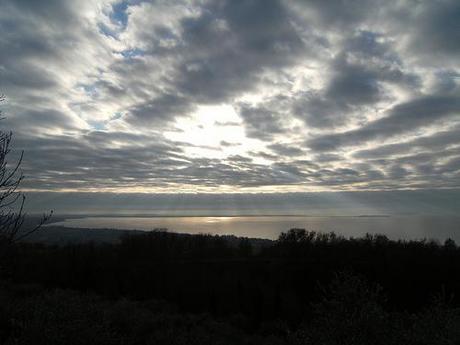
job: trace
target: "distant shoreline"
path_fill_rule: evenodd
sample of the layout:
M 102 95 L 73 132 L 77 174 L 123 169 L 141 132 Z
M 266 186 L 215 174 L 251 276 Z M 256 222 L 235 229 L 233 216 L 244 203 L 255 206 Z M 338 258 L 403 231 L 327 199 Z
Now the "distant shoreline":
M 386 218 L 398 216 L 409 216 L 412 214 L 390 215 L 309 215 L 287 214 L 258 214 L 226 215 L 218 214 L 220 215 L 209 215 L 205 214 L 195 215 L 159 215 L 155 214 L 151 215 L 147 214 L 134 214 L 130 215 L 122 214 L 74 214 L 76 215 L 63 214 L 49 221 L 48 224 L 51 224 L 65 220 L 71 219 L 90 218 L 245 218 L 268 217 L 274 217 L 272 218 L 280 217 L 303 218 Z

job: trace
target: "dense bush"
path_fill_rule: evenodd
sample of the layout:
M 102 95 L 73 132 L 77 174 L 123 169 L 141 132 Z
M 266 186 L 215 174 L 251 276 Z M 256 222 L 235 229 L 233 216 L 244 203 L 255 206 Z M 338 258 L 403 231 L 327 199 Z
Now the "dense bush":
M 380 287 L 368 283 L 363 277 L 347 272 L 338 273 L 324 292 L 321 300 L 312 306 L 314 318 L 293 330 L 280 320 L 263 323 L 256 329 L 247 329 L 247 320 L 242 316 L 220 318 L 207 314 L 192 314 L 180 312 L 176 306 L 158 300 L 134 301 L 125 299 L 111 300 L 90 294 L 67 290 L 47 290 L 34 286 L 4 284 L 0 290 L 0 344 L 35 344 L 40 345 L 67 344 L 71 345 L 88 344 L 235 344 L 276 344 L 280 345 L 321 344 L 329 345 L 400 344 L 457 344 L 460 340 L 460 310 L 450 308 L 444 304 L 444 299 L 439 297 L 426 309 L 418 313 L 390 312 L 384 308 L 384 296 Z
M 1 321 L 0 335 L 5 343 L 16 344 L 106 344 L 208 344 L 257 344 L 451 344 L 460 343 L 460 314 L 457 308 L 460 289 L 460 251 L 452 240 L 443 245 L 430 241 L 392 241 L 383 236 L 368 236 L 356 239 L 347 239 L 331 234 L 321 234 L 295 229 L 280 236 L 279 240 L 256 250 L 251 239 L 238 240 L 206 235 L 183 235 L 161 232 L 124 236 L 119 243 L 107 244 L 82 243 L 59 246 L 24 243 L 11 247 L 2 262 L 4 280 L 10 282 L 2 288 Z

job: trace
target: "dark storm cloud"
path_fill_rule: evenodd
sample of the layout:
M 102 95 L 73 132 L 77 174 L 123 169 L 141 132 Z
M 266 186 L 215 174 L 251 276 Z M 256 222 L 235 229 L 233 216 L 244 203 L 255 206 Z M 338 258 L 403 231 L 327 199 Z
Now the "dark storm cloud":
M 70 136 L 50 136 L 42 138 L 18 138 L 15 142 L 16 147 L 26 149 L 26 157 L 23 168 L 27 177 L 25 187 L 32 186 L 40 188 L 72 188 L 76 186 L 84 188 L 102 188 L 107 187 L 115 183 L 121 186 L 131 186 L 133 181 L 145 178 L 146 183 L 160 184 L 163 180 L 152 181 L 148 176 L 156 173 L 160 175 L 170 169 L 179 167 L 187 162 L 180 148 L 175 147 L 172 143 L 156 140 L 145 136 L 131 135 L 123 133 L 112 133 L 90 132 L 77 138 Z M 125 142 L 120 146 L 116 144 L 121 142 Z
M 350 110 L 348 105 L 334 99 L 330 99 L 319 93 L 306 92 L 300 95 L 297 100 L 294 101 L 292 110 L 294 114 L 305 121 L 310 127 L 325 128 L 332 128 L 343 125 L 347 114 Z
M 329 1 L 315 0 L 306 2 L 302 1 L 297 1 L 303 6 L 304 6 L 314 13 L 313 18 L 320 24 L 326 26 L 331 25 L 339 30 L 350 29 L 350 26 L 356 25 L 356 24 L 361 22 L 365 19 L 373 16 L 375 12 L 379 10 L 379 5 L 382 5 L 383 1 L 375 0 L 354 0 L 350 1 L 334 0 Z
M 247 136 L 251 138 L 258 138 L 256 139 L 271 141 L 275 134 L 280 134 L 284 132 L 281 116 L 275 110 L 271 109 L 255 107 L 242 104 L 239 109 L 239 114 L 245 122 L 246 132 Z
M 345 159 L 344 157 L 337 154 L 329 153 L 322 153 L 315 156 L 315 161 L 320 162 L 331 162 L 340 161 Z
M 68 110 L 73 106 L 68 96 L 73 94 L 73 84 L 87 72 L 91 73 L 95 69 L 94 65 L 98 63 L 97 59 L 91 59 L 92 54 L 98 54 L 99 59 L 104 58 L 104 51 L 97 33 L 91 30 L 70 1 L 1 1 L 0 6 L 0 26 L 2 33 L 0 37 L 0 91 L 8 96 L 4 112 L 7 119 L 3 124 L 19 132 L 38 135 L 42 132 L 60 130 L 78 130 L 84 127 L 84 122 L 74 113 Z M 82 1 L 78 9 L 85 10 L 87 3 Z M 93 42 L 90 47 L 87 42 Z
M 370 104 L 378 101 L 380 93 L 377 76 L 373 72 L 366 69 L 365 67 L 357 65 L 351 65 L 342 61 L 337 62 L 338 66 L 333 66 L 338 72 L 330 81 L 326 91 L 326 96 L 337 101 L 345 106 L 350 105 Z
M 78 124 L 70 118 L 68 118 L 64 112 L 49 108 L 31 109 L 23 108 L 19 108 L 16 110 L 20 110 L 20 116 L 10 117 L 11 112 L 7 108 L 3 114 L 5 118 L 2 122 L 3 128 L 11 128 L 17 131 L 23 131 L 29 134 L 40 134 L 40 132 L 46 129 L 58 129 L 75 130 L 79 128 Z
M 279 158 L 278 157 L 277 155 L 262 151 L 252 151 L 248 154 L 254 157 L 262 158 L 269 161 L 275 161 Z
M 282 162 L 279 155 L 270 156 L 273 163 L 269 165 L 256 164 L 251 158 L 235 155 L 226 159 L 190 158 L 176 143 L 163 140 L 160 136 L 156 139 L 132 134 L 118 133 L 89 132 L 77 139 L 71 136 L 58 136 L 36 139 L 18 138 L 14 142 L 18 149 L 27 148 L 23 168 L 26 178 L 24 187 L 38 189 L 86 189 L 125 188 L 161 188 L 187 185 L 192 181 L 197 185 L 217 188 L 223 185 L 238 186 L 242 188 L 283 185 L 314 185 L 341 189 L 345 185 L 355 185 L 355 189 L 394 187 L 406 181 L 419 187 L 427 187 L 432 184 L 440 185 L 439 177 L 452 176 L 443 184 L 449 186 L 460 179 L 459 163 L 460 151 L 420 155 L 388 160 L 374 161 L 369 164 L 345 164 L 340 167 L 323 168 L 320 162 L 305 160 L 294 160 Z M 433 162 L 433 166 L 428 168 L 426 162 Z M 256 158 L 264 155 L 257 152 Z
M 277 155 L 290 157 L 303 155 L 304 151 L 298 148 L 293 146 L 285 145 L 279 143 L 275 143 L 268 146 L 269 150 L 270 149 L 277 154 Z
M 187 185 L 191 181 L 201 186 L 216 187 L 227 185 L 243 187 L 255 187 L 280 185 L 313 184 L 325 186 L 338 186 L 344 183 L 354 183 L 372 180 L 380 180 L 381 176 L 372 175 L 370 171 L 358 171 L 351 168 L 321 169 L 314 161 L 296 160 L 289 162 L 276 161 L 268 166 L 254 163 L 252 158 L 235 155 L 225 159 L 189 158 L 177 144 L 161 139 L 122 133 L 89 132 L 77 139 L 71 136 L 58 136 L 39 138 L 17 138 L 14 143 L 18 149 L 27 148 L 23 168 L 26 179 L 23 187 L 39 189 L 100 189 L 111 188 L 115 185 L 119 188 L 145 188 Z
M 412 73 L 402 71 L 402 63 L 397 55 L 392 50 L 390 45 L 378 41 L 380 37 L 377 33 L 366 31 L 358 31 L 355 35 L 345 40 L 340 52 L 328 65 L 331 76 L 322 90 L 311 92 L 301 92 L 295 96 L 292 109 L 293 114 L 304 120 L 310 127 L 325 128 L 333 128 L 341 126 L 358 115 L 362 116 L 372 108 L 378 108 L 379 102 L 389 97 L 385 86 L 393 85 L 412 90 L 417 90 L 420 86 L 420 79 Z
M 24 169 L 28 177 L 26 184 L 30 189 L 162 188 L 234 186 L 244 188 L 271 186 L 321 187 L 335 189 L 456 188 L 460 182 L 459 162 L 460 66 L 458 61 L 460 10 L 458 0 L 443 0 L 430 2 L 365 0 L 299 1 L 264 0 L 244 1 L 116 1 L 110 0 L 46 1 L 5 0 L 0 2 L 0 91 L 8 96 L 1 126 L 16 131 L 16 148 L 26 150 Z M 219 137 L 211 144 L 191 135 L 186 141 L 187 130 L 174 127 L 188 115 L 190 122 L 203 105 L 224 105 L 236 112 L 235 117 L 225 118 L 217 111 L 213 120 L 217 133 L 226 128 L 239 134 L 238 127 L 243 127 L 246 137 Z M 180 140 L 172 140 L 166 133 L 184 133 Z
M 460 147 L 453 147 L 453 148 L 427 152 L 413 153 L 407 153 L 406 155 L 388 156 L 384 158 L 367 159 L 369 166 L 374 168 L 383 173 L 385 178 L 381 179 L 387 186 L 404 185 L 416 188 L 431 186 L 438 188 L 444 187 L 447 188 L 456 186 L 460 179 L 460 172 L 458 164 L 458 158 L 460 154 Z
M 453 116 L 457 116 L 460 112 L 460 98 L 447 96 L 428 96 L 409 101 L 405 103 L 399 104 L 389 110 L 387 116 L 369 123 L 357 129 L 341 133 L 323 135 L 308 141 L 308 146 L 314 150 L 325 151 L 340 149 L 344 147 L 358 145 L 366 142 L 380 139 L 384 139 L 405 133 L 421 127 L 430 125 Z
M 170 38 L 174 43 L 171 48 L 161 49 L 155 44 L 142 53 L 146 57 L 156 58 L 168 52 L 174 60 L 174 68 L 164 78 L 165 83 L 175 96 L 161 91 L 155 98 L 137 106 L 130 112 L 133 118 L 140 117 L 145 120 L 149 115 L 153 118 L 173 118 L 180 114 L 174 110 L 164 106 L 164 101 L 178 97 L 178 103 L 183 104 L 180 108 L 182 115 L 188 112 L 196 103 L 220 103 L 251 89 L 261 83 L 260 74 L 265 69 L 278 69 L 289 65 L 297 61 L 304 50 L 303 43 L 290 21 L 286 9 L 282 2 L 276 0 L 241 2 L 227 1 L 203 3 L 198 16 L 185 17 L 179 20 L 178 36 L 172 33 Z M 142 32 L 142 38 L 151 44 L 156 40 L 158 33 L 158 26 L 152 32 Z M 163 28 L 164 33 L 169 29 Z
M 160 95 L 160 96 L 145 103 L 139 104 L 130 109 L 130 116 L 133 120 L 142 123 L 157 122 L 174 119 L 176 117 L 186 114 L 193 109 L 193 105 L 187 98 L 179 96 L 176 94 L 169 93 Z
M 303 44 L 297 33 L 290 22 L 283 4 L 276 0 L 267 1 L 233 1 L 211 2 L 209 7 L 204 9 L 201 16 L 182 21 L 183 38 L 187 49 L 193 53 L 186 55 L 179 71 L 181 75 L 179 82 L 179 88 L 189 94 L 213 101 L 220 100 L 239 91 L 247 89 L 259 80 L 257 74 L 264 68 L 279 68 L 295 61 L 303 51 Z
M 460 78 L 460 73 L 453 70 L 442 70 L 437 72 L 435 76 L 436 80 L 434 86 L 434 92 L 438 94 L 454 94 L 460 92 L 460 87 L 457 82 Z
M 377 147 L 373 149 L 356 151 L 353 156 L 357 158 L 368 159 L 405 154 L 412 151 L 419 150 L 440 150 L 445 148 L 450 145 L 459 145 L 460 129 L 458 126 L 448 130 L 440 131 L 430 136 L 422 137 L 406 142 L 383 145 Z
M 176 147 L 174 143 L 163 140 L 158 141 L 147 137 L 117 133 L 90 132 L 77 139 L 70 136 L 57 136 L 37 139 L 17 138 L 14 143 L 18 149 L 27 148 L 26 157 L 23 169 L 26 176 L 24 187 L 33 187 L 39 189 L 70 188 L 81 188 L 85 189 L 110 188 L 115 184 L 120 188 L 179 185 L 188 183 L 192 180 L 201 185 L 218 187 L 223 184 L 227 185 L 250 186 L 273 185 L 298 182 L 299 171 L 293 166 L 278 164 L 268 167 L 252 163 L 252 159 L 241 156 L 231 156 L 224 160 L 199 158 L 189 159 L 180 148 Z M 116 148 L 115 143 L 124 141 L 126 144 Z
M 440 1 L 438 2 L 428 2 L 421 6 L 421 10 L 416 16 L 415 21 L 419 26 L 419 30 L 417 30 L 412 41 L 412 49 L 419 52 L 423 51 L 431 56 L 438 56 L 441 54 L 460 54 L 460 3 L 457 1 Z
M 446 163 L 441 166 L 441 170 L 444 172 L 451 173 L 457 173 L 457 176 L 460 177 L 460 149 L 459 152 L 457 152 L 459 155 L 450 158 Z

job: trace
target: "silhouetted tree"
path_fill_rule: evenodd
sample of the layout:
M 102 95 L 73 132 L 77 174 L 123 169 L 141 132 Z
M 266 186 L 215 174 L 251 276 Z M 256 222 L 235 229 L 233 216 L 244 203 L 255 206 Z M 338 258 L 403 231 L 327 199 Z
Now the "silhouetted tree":
M 0 129 L 0 243 L 4 245 L 13 243 L 28 236 L 39 229 L 50 217 L 52 212 L 44 215 L 37 226 L 21 231 L 21 229 L 25 219 L 25 215 L 23 211 L 26 196 L 18 189 L 24 177 L 20 167 L 22 161 L 24 152 L 22 150 L 18 160 L 11 165 L 7 160 L 11 151 L 10 147 L 12 136 L 12 132 L 5 132 Z M 4 101 L 4 96 L 0 95 L 0 102 Z
M 253 252 L 253 247 L 249 239 L 247 238 L 243 238 L 239 241 L 238 245 L 239 255 L 246 257 L 251 256 Z

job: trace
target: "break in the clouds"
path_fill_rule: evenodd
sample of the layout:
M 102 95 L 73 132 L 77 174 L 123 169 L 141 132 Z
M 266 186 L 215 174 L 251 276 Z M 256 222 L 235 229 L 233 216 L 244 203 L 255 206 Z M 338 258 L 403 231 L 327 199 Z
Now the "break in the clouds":
M 1 0 L 0 5 L 0 92 L 7 96 L 3 111 L 2 129 L 12 129 L 15 134 L 14 149 L 25 149 L 24 171 L 27 177 L 25 186 L 32 190 L 167 192 L 190 191 L 285 191 L 432 188 L 457 188 L 460 184 L 460 5 L 457 0 L 417 1 L 315 1 L 250 0 L 244 1 L 183 1 L 99 0 L 63 1 Z

